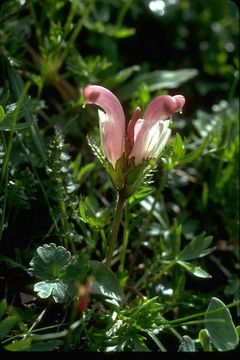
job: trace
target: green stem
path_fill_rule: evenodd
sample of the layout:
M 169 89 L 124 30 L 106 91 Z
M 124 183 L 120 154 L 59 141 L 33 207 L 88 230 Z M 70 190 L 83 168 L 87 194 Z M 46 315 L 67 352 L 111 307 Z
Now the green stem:
M 124 270 L 124 266 L 126 255 L 127 248 L 129 236 L 128 224 L 129 224 L 128 212 L 128 208 L 126 205 L 125 209 L 124 220 L 124 228 L 123 241 L 123 245 L 121 253 L 120 262 L 120 270 L 122 271 Z
M 133 2 L 133 0 L 127 0 L 121 9 L 116 22 L 116 24 L 119 28 L 122 25 L 124 18 L 128 10 L 131 6 Z
M 117 204 L 114 216 L 112 225 L 111 236 L 108 250 L 107 255 L 106 264 L 110 269 L 113 255 L 113 252 L 116 247 L 118 233 L 123 211 L 125 200 L 125 193 L 124 189 L 119 191 L 118 196 Z
M 10 155 L 12 149 L 14 138 L 16 124 L 17 122 L 20 109 L 30 86 L 30 82 L 27 82 L 20 96 L 15 110 L 12 117 L 12 124 L 9 136 L 8 143 L 4 159 L 2 165 L 2 167 L 0 179 L 0 191 L 2 189 L 8 168 L 8 166 Z
M 92 7 L 94 3 L 94 1 L 91 1 L 89 5 L 86 9 L 84 13 L 77 23 L 71 36 L 67 43 L 66 47 L 64 49 L 61 54 L 58 54 L 58 70 L 60 69 L 70 49 L 74 43 L 81 30 L 83 26 L 85 21 L 89 15 L 92 9 Z
M 6 209 L 7 194 L 8 176 L 8 170 L 7 168 L 5 179 L 5 183 L 3 185 L 3 193 L 4 195 L 3 200 L 2 213 L 0 219 L 1 217 L 0 224 L 0 242 L 2 238 L 2 233 L 3 233 L 5 217 Z M 5 152 L 7 147 L 6 143 L 5 138 L 3 133 L 2 132 L 2 136 L 4 147 Z M 0 189 L 0 195 L 1 193 L 1 187 Z

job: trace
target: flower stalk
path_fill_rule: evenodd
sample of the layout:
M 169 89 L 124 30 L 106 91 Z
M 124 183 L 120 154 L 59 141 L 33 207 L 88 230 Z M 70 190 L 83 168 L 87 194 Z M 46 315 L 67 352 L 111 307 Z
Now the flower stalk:
M 123 189 L 118 192 L 118 196 L 117 203 L 114 215 L 111 232 L 110 241 L 107 253 L 106 262 L 106 264 L 110 269 L 113 255 L 113 253 L 116 247 L 119 228 L 121 222 L 123 210 L 126 198 L 125 195 L 125 190 Z

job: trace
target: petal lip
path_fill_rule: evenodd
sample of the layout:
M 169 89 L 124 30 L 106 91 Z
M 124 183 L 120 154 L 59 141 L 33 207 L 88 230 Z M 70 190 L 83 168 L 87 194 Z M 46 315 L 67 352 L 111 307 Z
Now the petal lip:
M 163 95 L 155 98 L 149 103 L 145 111 L 143 118 L 147 120 L 160 120 L 160 119 L 164 120 L 172 116 L 172 114 L 176 112 L 181 111 L 185 103 L 185 98 L 181 95 L 172 96 L 168 95 Z
M 176 104 L 176 107 L 175 112 L 182 111 L 183 108 L 185 104 L 185 100 L 184 96 L 180 95 L 176 95 L 172 97 L 174 100 Z
M 101 86 L 97 85 L 89 85 L 83 89 L 83 95 L 87 103 L 88 103 L 97 105 L 103 109 L 113 121 L 117 121 L 122 126 L 125 132 L 125 117 L 123 109 L 121 104 L 117 97 L 109 90 Z
M 171 132 L 169 128 L 169 121 L 157 120 L 150 121 L 143 119 L 139 119 L 136 123 L 134 131 L 134 144 L 131 152 L 129 158 L 135 157 L 135 165 L 140 164 L 143 160 L 153 158 L 157 158 L 166 144 L 170 136 Z
M 141 114 L 141 108 L 139 107 L 137 107 L 134 112 L 132 117 L 128 124 L 127 131 L 127 136 L 132 146 L 133 146 L 134 140 L 134 128 L 137 121 L 140 118 Z

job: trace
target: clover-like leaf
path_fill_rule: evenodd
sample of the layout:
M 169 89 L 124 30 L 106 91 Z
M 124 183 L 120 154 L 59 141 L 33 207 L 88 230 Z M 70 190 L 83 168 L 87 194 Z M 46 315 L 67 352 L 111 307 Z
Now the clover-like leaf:
M 45 244 L 42 246 L 38 247 L 36 253 L 30 263 L 30 267 L 28 271 L 30 275 L 31 275 L 42 280 L 49 280 L 61 277 L 64 272 L 64 266 L 66 266 L 70 260 L 71 256 L 70 252 L 65 249 L 64 247 L 60 246 L 57 247 L 53 242 L 49 244 Z
M 80 255 L 70 260 L 72 261 L 70 261 L 66 266 L 64 276 L 63 274 L 62 279 L 70 281 L 74 283 L 75 281 L 79 281 L 81 283 L 85 283 L 87 274 L 89 273 L 90 267 L 89 263 L 86 257 Z
M 71 300 L 75 293 L 75 290 L 73 285 L 69 283 L 65 282 L 61 280 L 55 280 L 51 281 L 45 281 L 39 282 L 34 285 L 34 291 L 36 291 L 37 292 L 39 297 L 44 298 L 48 298 L 51 294 L 53 297 L 55 302 L 60 303 L 66 303 Z

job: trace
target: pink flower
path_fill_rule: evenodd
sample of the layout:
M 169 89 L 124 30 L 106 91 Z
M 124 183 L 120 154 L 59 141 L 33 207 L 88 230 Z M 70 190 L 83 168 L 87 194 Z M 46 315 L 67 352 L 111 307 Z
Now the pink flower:
M 115 95 L 111 92 L 105 88 L 100 86 L 94 85 L 90 85 L 85 88 L 83 92 L 84 97 L 87 103 L 95 104 L 101 107 L 104 111 L 99 110 L 99 121 L 101 140 L 101 144 L 105 155 L 110 163 L 115 167 L 117 160 L 122 157 L 124 150 L 125 126 L 125 118 L 123 110 L 121 105 L 119 101 Z
M 137 107 L 128 125 L 126 133 L 125 126 L 125 116 L 121 104 L 115 95 L 108 90 L 100 86 L 94 85 L 90 85 L 85 88 L 83 92 L 84 97 L 87 103 L 95 104 L 102 108 L 104 111 L 99 110 L 99 117 L 101 140 L 102 147 L 105 155 L 114 168 L 118 159 L 122 158 L 123 152 L 127 155 L 129 159 L 134 157 L 135 166 L 141 163 L 145 160 L 158 157 L 169 139 L 171 132 L 169 128 L 170 118 L 174 112 L 181 111 L 185 103 L 185 98 L 181 95 L 171 96 L 167 95 L 159 96 L 152 100 L 147 107 L 142 119 L 141 116 L 141 109 Z

